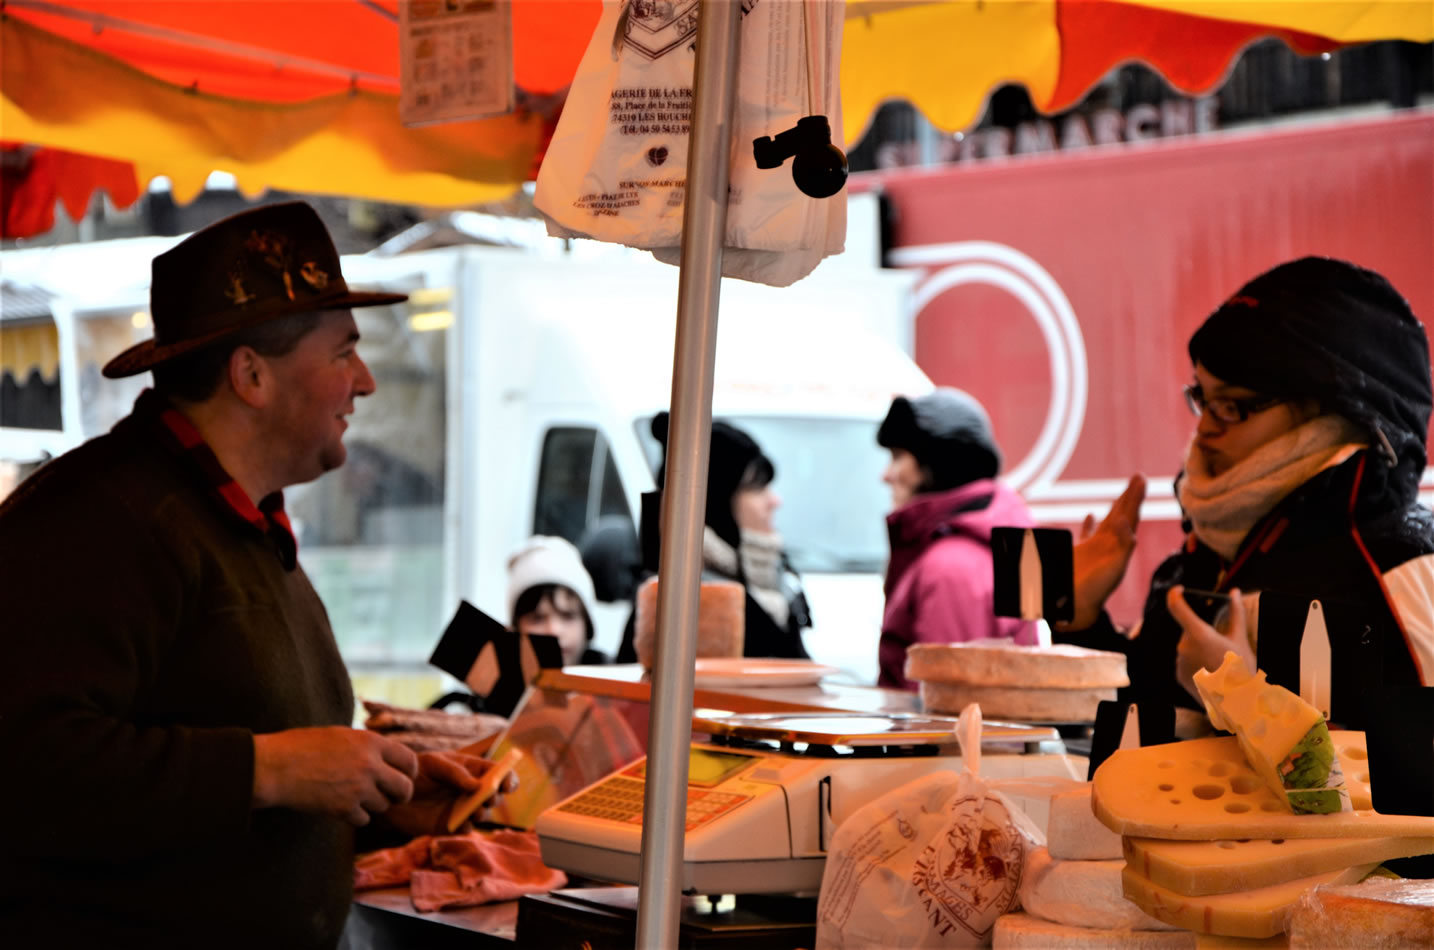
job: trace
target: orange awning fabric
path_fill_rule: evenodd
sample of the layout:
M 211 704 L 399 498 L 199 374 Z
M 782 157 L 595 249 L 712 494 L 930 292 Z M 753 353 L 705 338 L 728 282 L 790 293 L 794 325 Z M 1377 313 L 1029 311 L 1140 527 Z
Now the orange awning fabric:
M 166 174 L 181 201 L 198 192 L 210 170 L 230 171 L 247 193 L 269 188 L 447 207 L 473 204 L 504 196 L 530 176 L 551 131 L 552 116 L 530 107 L 513 116 L 419 128 L 403 128 L 397 116 L 398 37 L 396 0 L 202 0 L 8 0 L 0 24 L 3 40 L 0 133 L 5 138 L 133 163 L 138 181 Z M 1025 84 L 1038 108 L 1049 113 L 1072 106 L 1115 65 L 1136 60 L 1148 63 L 1182 91 L 1197 95 L 1217 86 L 1244 47 L 1272 35 L 1304 54 L 1377 39 L 1434 40 L 1434 0 L 887 0 L 848 0 L 842 71 L 846 138 L 854 142 L 882 101 L 908 99 L 945 131 L 967 127 L 979 118 L 987 94 L 1001 83 Z M 600 13 L 600 0 L 513 0 L 515 76 L 522 103 L 555 102 L 573 75 Z
M 47 232 L 54 226 L 55 206 L 58 200 L 73 220 L 79 220 L 85 213 L 96 190 L 106 191 L 115 207 L 125 209 L 138 199 L 141 190 L 132 163 L 95 157 L 62 150 L 12 143 L 0 143 L 0 238 L 21 238 Z

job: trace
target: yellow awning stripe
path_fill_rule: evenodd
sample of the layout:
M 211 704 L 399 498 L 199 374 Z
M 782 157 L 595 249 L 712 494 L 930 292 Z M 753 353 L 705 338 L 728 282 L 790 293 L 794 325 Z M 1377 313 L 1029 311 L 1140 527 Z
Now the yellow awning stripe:
M 1056 28 L 1055 0 L 964 0 L 916 5 L 868 3 L 856 8 L 881 12 L 846 19 L 842 53 L 843 124 L 848 144 L 857 141 L 878 106 L 889 99 L 906 98 L 915 101 L 929 120 L 942 129 L 961 129 L 977 121 L 990 92 L 1002 83 L 1024 83 L 1037 103 L 1047 100 L 1056 84 L 1060 60 L 1060 39 Z

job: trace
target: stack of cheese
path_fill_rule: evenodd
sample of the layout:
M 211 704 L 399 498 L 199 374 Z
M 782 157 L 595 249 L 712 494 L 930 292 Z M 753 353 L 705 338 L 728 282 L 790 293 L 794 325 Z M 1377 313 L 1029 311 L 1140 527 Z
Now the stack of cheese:
M 1034 722 L 1077 722 L 1093 720 L 1099 701 L 1116 699 L 1116 689 L 1128 684 L 1125 655 L 1064 645 L 1044 647 L 1018 646 L 1007 640 L 978 640 L 954 644 L 917 644 L 909 648 L 905 669 L 906 678 L 918 682 L 925 711 L 957 714 L 969 703 L 978 703 L 987 718 Z
M 1081 783 L 1051 798 L 1047 847 L 1032 852 L 1022 873 L 1019 895 L 1023 912 L 999 917 L 992 934 L 995 950 L 1018 950 L 1056 948 L 1103 950 L 1187 950 L 1196 946 L 1194 934 L 1151 917 L 1123 896 L 1122 839 L 1095 819 L 1091 806 L 1091 783 Z
M 1238 658 L 1229 653 L 1220 671 L 1197 674 L 1197 683 L 1214 723 L 1237 734 L 1116 752 L 1096 772 L 1092 801 L 1093 812 L 1107 827 L 1124 835 L 1124 895 L 1153 917 L 1197 932 L 1247 938 L 1268 938 L 1285 932 L 1293 906 L 1314 887 L 1358 882 L 1383 860 L 1434 852 L 1434 817 L 1380 815 L 1372 811 L 1363 733 L 1328 731 L 1321 714 L 1289 691 L 1266 682 L 1263 673 L 1252 675 Z
M 1411 880 L 1374 876 L 1356 885 L 1318 887 L 1304 895 L 1291 914 L 1289 929 L 1290 950 L 1387 950 L 1434 945 L 1434 880 L 1421 879 Z

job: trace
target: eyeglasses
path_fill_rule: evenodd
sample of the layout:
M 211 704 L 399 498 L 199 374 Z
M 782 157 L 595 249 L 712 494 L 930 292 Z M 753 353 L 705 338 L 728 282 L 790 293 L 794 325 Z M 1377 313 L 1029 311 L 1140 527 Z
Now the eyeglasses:
M 1188 408 L 1197 417 L 1206 412 L 1219 422 L 1227 425 L 1241 423 L 1247 420 L 1249 416 L 1266 410 L 1285 401 L 1282 397 L 1259 395 L 1241 398 L 1206 398 L 1200 384 L 1189 384 L 1182 389 Z

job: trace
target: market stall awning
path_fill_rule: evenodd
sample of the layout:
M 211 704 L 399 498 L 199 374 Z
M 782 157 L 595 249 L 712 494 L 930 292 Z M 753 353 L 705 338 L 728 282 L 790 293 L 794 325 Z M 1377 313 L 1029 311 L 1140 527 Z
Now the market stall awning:
M 211 170 L 230 171 L 249 194 L 268 187 L 439 206 L 467 205 L 501 197 L 533 175 L 558 105 L 600 13 L 600 0 L 513 0 L 514 66 L 521 108 L 513 116 L 408 129 L 397 120 L 398 33 L 396 0 L 212 0 L 190 3 L 155 0 L 9 0 L 0 19 L 3 42 L 0 123 L 4 138 L 132 163 L 138 183 L 165 174 L 180 201 L 197 194 Z M 1377 39 L 1434 40 L 1434 2 L 1236 0 L 849 0 L 842 75 L 846 138 L 854 141 L 882 101 L 910 99 L 941 129 L 958 130 L 977 120 L 989 90 L 1004 82 L 1023 83 L 1042 112 L 1058 111 L 1074 104 L 1114 66 L 1134 59 L 1148 63 L 1182 91 L 1198 94 L 1216 87 L 1246 45 L 1272 35 L 1305 54 Z

